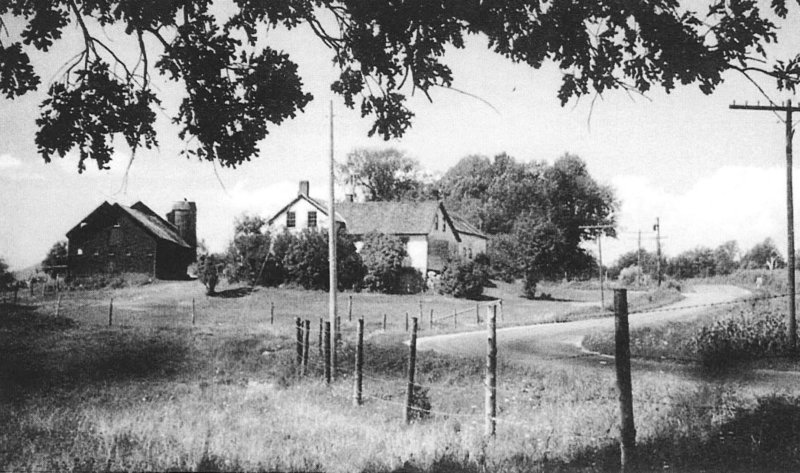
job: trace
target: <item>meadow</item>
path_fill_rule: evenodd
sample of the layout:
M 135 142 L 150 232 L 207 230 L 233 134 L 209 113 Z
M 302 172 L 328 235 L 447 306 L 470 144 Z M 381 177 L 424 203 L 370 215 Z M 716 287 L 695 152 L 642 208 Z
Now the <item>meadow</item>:
M 320 355 L 312 345 L 310 374 L 301 377 L 295 365 L 294 317 L 315 318 L 326 315 L 325 294 L 285 289 L 259 289 L 252 293 L 236 288 L 223 288 L 220 297 L 206 298 L 196 283 L 166 283 L 136 288 L 63 294 L 57 317 L 52 298 L 3 305 L 0 320 L 0 448 L 0 470 L 41 471 L 193 470 L 422 472 L 433 471 L 613 471 L 618 468 L 616 397 L 613 372 L 578 360 L 517 361 L 500 358 L 498 392 L 498 432 L 494 439 L 483 438 L 483 359 L 461 359 L 420 351 L 417 380 L 430 403 L 430 412 L 407 427 L 401 419 L 405 388 L 404 312 L 419 312 L 419 298 L 354 293 L 354 317 L 369 311 L 363 406 L 352 406 L 353 351 L 347 331 L 336 380 L 329 386 L 322 379 Z M 655 371 L 634 372 L 634 402 L 639 444 L 638 471 L 794 471 L 800 466 L 795 446 L 800 438 L 793 426 L 800 425 L 800 405 L 788 389 L 743 386 L 720 377 L 708 380 Z M 553 312 L 559 301 L 522 301 L 503 305 L 507 324 Z M 423 308 L 442 314 L 464 309 L 474 318 L 474 303 L 437 296 L 423 296 Z M 523 304 L 543 304 L 536 314 L 524 314 Z M 464 327 L 439 326 L 438 331 L 465 330 L 471 316 L 465 314 Z M 386 331 L 381 330 L 382 312 L 390 314 L 393 322 Z M 113 325 L 108 327 L 108 304 L 114 296 Z M 191 326 L 191 298 L 195 299 L 196 325 Z M 270 323 L 269 303 L 276 304 L 274 323 Z M 340 298 L 346 315 L 348 294 Z

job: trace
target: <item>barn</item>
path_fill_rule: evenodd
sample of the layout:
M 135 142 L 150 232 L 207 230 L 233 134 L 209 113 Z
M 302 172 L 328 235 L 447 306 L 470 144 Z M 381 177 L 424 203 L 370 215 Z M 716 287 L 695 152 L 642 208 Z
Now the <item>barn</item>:
M 77 278 L 126 273 L 137 273 L 160 279 L 187 279 L 187 267 L 196 260 L 196 204 L 185 200 L 176 203 L 165 220 L 141 201 L 129 206 L 104 202 L 68 232 L 68 277 Z

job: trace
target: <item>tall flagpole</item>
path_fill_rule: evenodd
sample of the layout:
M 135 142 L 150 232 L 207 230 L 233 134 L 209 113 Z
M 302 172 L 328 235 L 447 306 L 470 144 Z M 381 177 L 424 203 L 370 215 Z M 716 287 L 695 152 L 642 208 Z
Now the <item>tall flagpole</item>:
M 329 246 L 329 317 L 331 329 L 330 332 L 330 359 L 329 359 L 331 378 L 335 378 L 337 359 L 336 335 L 337 333 L 337 296 L 338 286 L 337 282 L 336 231 L 336 225 L 334 197 L 334 146 L 333 123 L 333 104 L 331 99 L 330 104 L 330 147 L 329 192 L 328 214 L 329 222 L 328 228 Z

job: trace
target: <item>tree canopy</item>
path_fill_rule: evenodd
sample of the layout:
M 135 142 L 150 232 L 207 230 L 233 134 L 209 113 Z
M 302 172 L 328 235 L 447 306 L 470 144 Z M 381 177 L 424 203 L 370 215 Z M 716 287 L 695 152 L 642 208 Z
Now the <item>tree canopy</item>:
M 346 186 L 360 189 L 366 201 L 416 200 L 428 197 L 426 186 L 421 180 L 421 171 L 419 162 L 409 157 L 403 152 L 394 148 L 376 149 L 365 149 L 361 148 L 352 151 L 347 155 L 346 162 L 338 167 L 339 182 Z
M 87 160 L 104 169 L 112 159 L 110 137 L 121 134 L 132 148 L 156 146 L 155 110 L 160 104 L 159 93 L 150 80 L 155 72 L 183 84 L 187 93 L 173 119 L 187 143 L 187 154 L 233 167 L 256 155 L 256 145 L 275 126 L 303 111 L 313 97 L 306 91 L 292 56 L 268 45 L 270 30 L 307 28 L 327 47 L 340 73 L 330 88 L 374 123 L 369 132 L 387 139 L 402 136 L 412 122 L 413 113 L 407 106 L 408 91 L 420 91 L 428 97 L 434 87 L 450 87 L 455 77 L 445 62 L 446 48 L 464 48 L 466 35 L 480 35 L 487 39 L 489 49 L 509 60 L 536 68 L 553 61 L 563 73 L 557 95 L 562 104 L 581 96 L 615 89 L 643 93 L 657 86 L 669 91 L 678 85 L 696 84 L 706 95 L 714 91 L 728 70 L 768 76 L 778 88 L 794 91 L 800 77 L 800 56 L 774 59 L 766 55 L 765 45 L 777 40 L 778 23 L 788 16 L 787 0 L 772 0 L 768 7 L 755 0 L 714 0 L 697 12 L 680 0 L 647 0 L 638 2 L 554 0 L 550 1 L 408 0 L 390 2 L 357 0 L 231 0 L 229 16 L 220 19 L 211 12 L 213 0 L 54 0 L 50 1 L 6 0 L 0 2 L 0 93 L 11 99 L 36 89 L 43 83 L 31 60 L 32 49 L 47 53 L 71 24 L 80 28 L 85 48 L 67 62 L 62 76 L 49 87 L 42 108 L 36 143 L 45 161 L 77 149 L 81 171 Z M 140 53 L 136 65 L 121 61 L 120 41 L 103 40 L 103 28 L 115 26 Z

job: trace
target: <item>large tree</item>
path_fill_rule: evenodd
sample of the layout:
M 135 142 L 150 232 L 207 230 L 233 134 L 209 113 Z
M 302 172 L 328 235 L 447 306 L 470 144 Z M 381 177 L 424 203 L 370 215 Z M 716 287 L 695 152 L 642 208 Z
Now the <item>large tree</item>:
M 627 3 L 616 0 L 486 1 L 403 0 L 399 1 L 329 0 L 233 0 L 225 17 L 212 15 L 213 0 L 3 0 L 0 7 L 0 67 L 0 93 L 12 98 L 38 88 L 42 82 L 31 61 L 32 48 L 47 53 L 68 27 L 76 25 L 84 38 L 84 49 L 66 63 L 63 74 L 49 86 L 38 123 L 37 146 L 46 161 L 76 148 L 82 170 L 87 159 L 104 168 L 112 158 L 111 136 L 121 134 L 132 147 L 156 145 L 155 111 L 161 101 L 150 79 L 155 72 L 182 83 L 187 92 L 174 119 L 187 143 L 188 153 L 232 167 L 256 155 L 258 143 L 273 127 L 301 112 L 312 98 L 305 90 L 295 62 L 287 53 L 269 47 L 269 32 L 277 28 L 310 30 L 328 48 L 341 76 L 330 86 L 346 103 L 374 121 L 369 133 L 386 138 L 400 137 L 411 124 L 413 112 L 406 107 L 406 93 L 417 90 L 428 96 L 432 88 L 452 85 L 453 73 L 443 60 L 448 47 L 463 48 L 466 35 L 479 34 L 487 39 L 489 49 L 509 60 L 536 68 L 553 61 L 563 73 L 557 95 L 563 104 L 576 97 L 616 89 L 643 93 L 658 85 L 669 92 L 678 84 L 694 84 L 709 94 L 723 81 L 725 71 L 767 75 L 782 89 L 794 90 L 800 76 L 800 57 L 768 58 L 764 45 L 777 40 L 777 22 L 788 16 L 787 0 L 772 0 L 768 6 L 754 0 L 713 0 L 699 12 L 680 0 L 647 0 Z M 135 64 L 121 62 L 126 42 L 140 52 Z M 125 37 L 107 40 L 103 28 L 123 32 Z
M 338 167 L 338 180 L 343 185 L 359 189 L 367 201 L 415 200 L 428 196 L 427 187 L 421 180 L 422 172 L 418 161 L 409 157 L 403 152 L 393 148 L 377 149 L 365 149 L 361 148 L 350 152 L 347 156 L 346 161 Z
M 51 247 L 42 263 L 42 266 L 45 273 L 52 277 L 62 276 L 67 274 L 68 243 L 65 239 L 57 242 Z

